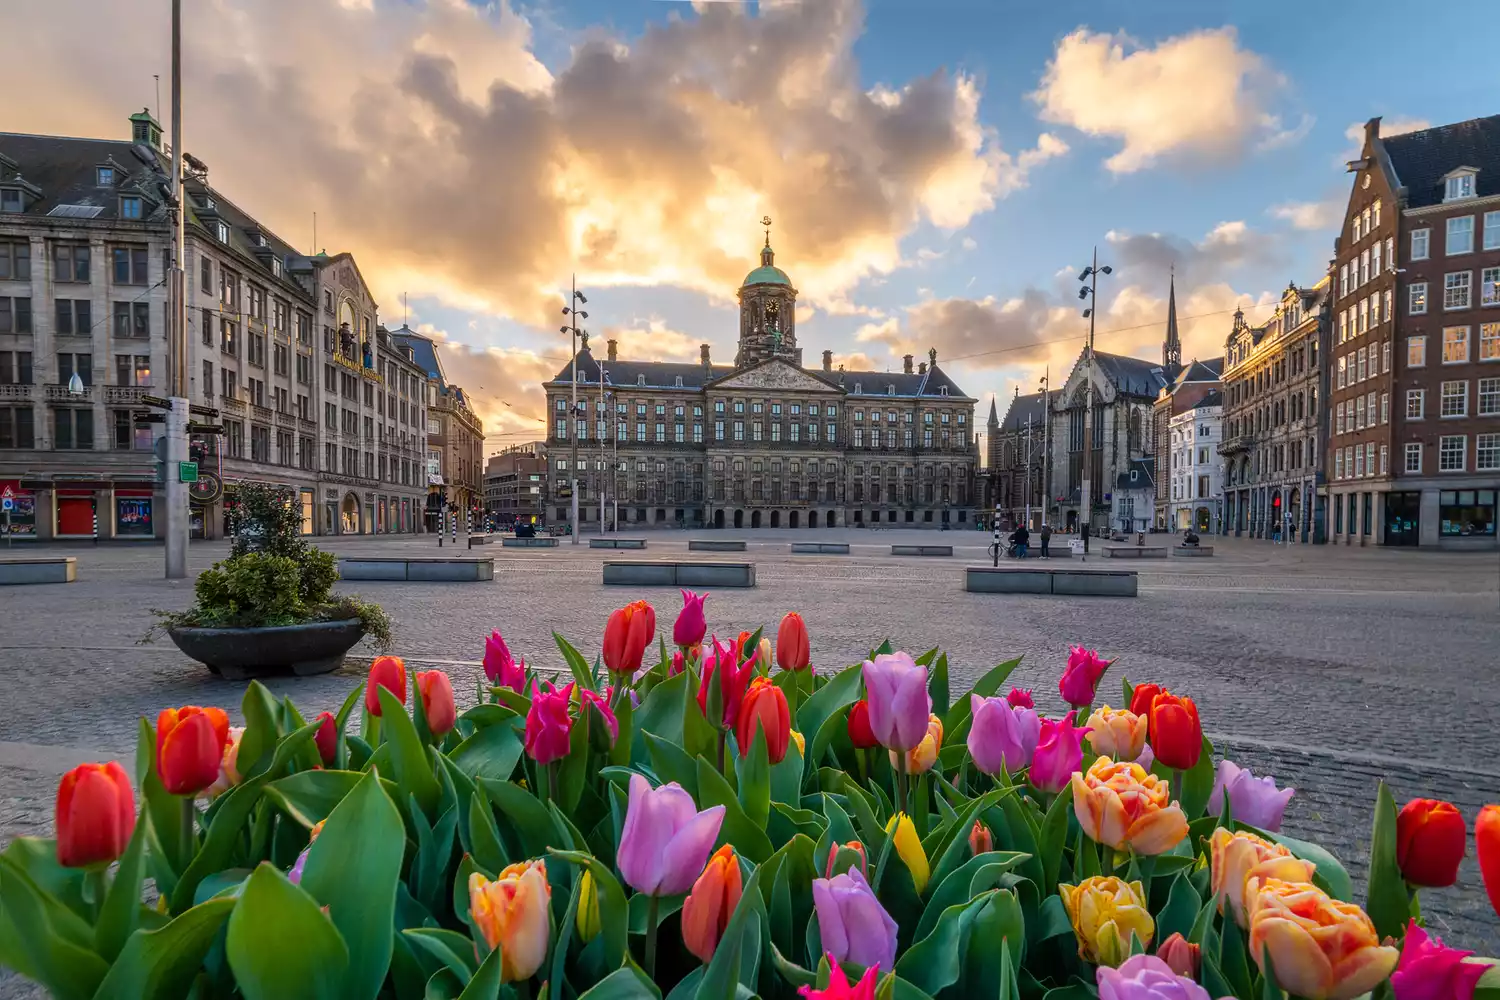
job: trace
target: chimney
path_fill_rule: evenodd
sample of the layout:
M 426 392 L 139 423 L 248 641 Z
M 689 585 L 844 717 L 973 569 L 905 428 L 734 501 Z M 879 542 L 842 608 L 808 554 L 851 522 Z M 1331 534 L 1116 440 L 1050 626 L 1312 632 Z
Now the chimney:
M 913 365 L 914 355 L 908 354 L 903 356 L 903 370 L 905 374 L 912 374 L 913 370 Z
M 706 370 L 711 370 L 710 345 L 705 343 L 700 345 L 700 351 L 701 363 Z
M 922 362 L 918 364 L 917 374 L 925 374 L 927 370 L 927 362 Z M 907 370 L 910 371 L 909 361 Z
M 613 339 L 606 340 L 607 348 L 607 360 L 613 362 L 617 361 L 617 340 Z
M 822 369 L 825 371 L 832 371 L 832 350 L 824 350 L 822 353 Z

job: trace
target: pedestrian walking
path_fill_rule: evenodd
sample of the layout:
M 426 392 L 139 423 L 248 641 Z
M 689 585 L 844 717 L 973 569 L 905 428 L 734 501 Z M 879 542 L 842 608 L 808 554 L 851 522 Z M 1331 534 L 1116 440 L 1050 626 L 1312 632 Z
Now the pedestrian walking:
M 1049 558 L 1049 545 L 1052 534 L 1052 530 L 1050 525 L 1044 523 L 1040 530 L 1040 558 Z
M 1010 539 L 1014 547 L 1016 557 L 1023 559 L 1027 557 L 1029 544 L 1029 531 L 1023 523 L 1012 534 Z

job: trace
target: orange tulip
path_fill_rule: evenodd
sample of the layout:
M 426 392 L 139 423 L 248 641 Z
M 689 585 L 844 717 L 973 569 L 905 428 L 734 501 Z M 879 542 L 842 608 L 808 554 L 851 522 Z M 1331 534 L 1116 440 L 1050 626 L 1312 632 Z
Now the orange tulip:
M 1196 765 L 1201 755 L 1203 738 L 1198 712 L 1192 699 L 1162 692 L 1152 700 L 1149 716 L 1149 739 L 1156 759 L 1166 766 L 1186 771 Z
M 776 646 L 776 661 L 783 670 L 801 671 L 810 665 L 810 655 L 808 634 L 804 621 L 798 613 L 790 612 L 782 620 L 778 628 Z
M 968 836 L 968 841 L 972 854 L 976 856 L 994 850 L 993 836 L 990 830 L 980 821 L 976 820 Z
M 1397 817 L 1397 859 L 1399 867 L 1406 880 L 1414 885 L 1437 888 L 1451 886 L 1457 881 L 1458 869 L 1465 851 L 1467 828 L 1459 810 L 1449 802 L 1430 799 L 1414 799 L 1404 805 Z
M 550 904 L 551 892 L 543 862 L 539 860 L 509 865 L 493 883 L 480 872 L 471 873 L 469 884 L 471 916 L 490 950 L 500 946 L 502 964 L 501 981 L 509 983 L 527 979 L 534 975 L 546 957 L 550 936 Z
M 369 672 L 366 689 L 365 704 L 366 710 L 369 714 L 378 717 L 382 714 L 376 691 L 377 687 L 384 687 L 389 691 L 404 705 L 406 701 L 406 691 L 407 677 L 404 661 L 399 657 L 383 655 L 374 659 Z
M 1116 760 L 1133 761 L 1140 757 L 1146 743 L 1148 730 L 1148 717 L 1126 710 L 1116 710 L 1106 704 L 1101 708 L 1094 710 L 1085 723 L 1090 730 L 1086 737 L 1095 753 Z
M 907 752 L 906 770 L 908 774 L 923 774 L 930 770 L 937 761 L 944 734 L 942 720 L 936 715 L 930 713 L 927 733 L 918 745 Z M 899 759 L 895 751 L 889 751 L 892 768 L 898 767 Z
M 1475 825 L 1476 852 L 1484 885 L 1493 909 L 1500 916 L 1500 805 L 1489 804 L 1483 807 L 1478 815 Z
M 736 728 L 736 739 L 741 756 L 749 754 L 757 726 L 765 733 L 770 764 L 778 764 L 785 758 L 790 740 L 790 711 L 784 692 L 767 677 L 758 677 L 751 683 L 740 706 Z
M 111 761 L 104 764 L 93 763 L 81 765 L 66 773 L 60 781 L 56 802 L 57 856 L 60 864 L 69 868 L 111 863 L 123 854 L 133 833 L 136 821 L 134 797 L 129 777 L 119 763 Z
M 456 706 L 451 682 L 446 673 L 440 670 L 420 671 L 415 674 L 416 687 L 428 728 L 434 736 L 440 737 L 452 730 L 456 722 Z
M 185 706 L 179 709 L 164 709 L 158 716 L 156 738 L 157 771 L 165 788 L 170 794 L 190 796 L 209 788 L 219 777 L 229 736 L 228 718 L 222 709 L 211 707 Z
M 1275 878 L 1251 878 L 1247 884 L 1245 896 L 1249 925 L 1249 949 L 1252 957 L 1264 973 L 1264 956 L 1268 953 L 1278 984 L 1289 993 L 1310 1000 L 1351 1000 L 1387 980 L 1398 963 L 1399 953 L 1395 948 L 1381 945 L 1372 922 L 1359 906 L 1334 900 L 1312 884 L 1282 881 Z
M 706 964 L 710 961 L 742 894 L 742 875 L 738 860 L 731 845 L 725 844 L 713 854 L 683 904 L 681 923 L 683 940 L 688 950 Z
M 602 657 L 609 673 L 616 675 L 632 675 L 641 668 L 644 653 L 655 633 L 655 611 L 645 600 L 637 600 L 611 613 L 606 625 L 603 642 Z
M 1221 827 L 1215 829 L 1210 837 L 1211 891 L 1218 899 L 1219 913 L 1230 913 L 1241 927 L 1246 925 L 1245 890 L 1250 878 L 1273 879 L 1286 883 L 1311 882 L 1315 868 L 1312 863 L 1298 859 L 1285 847 L 1247 832 L 1233 832 Z
M 1188 824 L 1181 807 L 1171 801 L 1167 783 L 1132 761 L 1115 762 L 1108 757 L 1098 757 L 1085 774 L 1074 772 L 1071 781 L 1074 810 L 1081 828 L 1094 841 L 1120 851 L 1129 850 L 1145 855 L 1160 855 L 1171 849 L 1188 834 Z

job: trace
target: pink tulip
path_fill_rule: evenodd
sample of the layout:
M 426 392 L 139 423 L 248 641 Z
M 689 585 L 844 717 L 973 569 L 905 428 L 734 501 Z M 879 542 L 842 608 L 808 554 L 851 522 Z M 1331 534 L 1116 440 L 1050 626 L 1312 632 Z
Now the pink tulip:
M 573 720 L 570 712 L 573 683 L 560 690 L 550 682 L 546 683 L 547 692 L 541 690 L 533 680 L 530 707 L 525 721 L 524 750 L 539 764 L 544 765 L 566 756 L 570 749 Z
M 1462 961 L 1474 953 L 1445 947 L 1439 938 L 1430 935 L 1413 920 L 1408 925 L 1397 969 L 1389 980 L 1397 1000 L 1469 1000 L 1474 994 L 1477 981 L 1490 966 Z
M 1096 652 L 1079 647 L 1071 647 L 1065 670 L 1059 682 L 1059 690 L 1064 701 L 1076 709 L 1093 703 L 1098 682 L 1112 662 L 1103 660 Z
M 1063 720 L 1047 719 L 1041 720 L 1040 737 L 1029 771 L 1030 783 L 1042 792 L 1057 793 L 1068 787 L 1073 773 L 1080 771 L 1082 762 L 1082 737 L 1091 730 L 1087 727 L 1074 727 L 1075 711 L 1069 711 Z
M 499 631 L 492 631 L 491 636 L 486 639 L 483 661 L 483 667 L 486 677 L 492 684 L 511 688 L 519 693 L 523 693 L 525 688 L 524 663 L 518 664 L 513 658 Z
M 928 668 L 918 666 L 904 651 L 890 654 L 882 654 L 863 664 L 863 678 L 868 696 L 870 726 L 878 741 L 890 750 L 904 753 L 918 746 L 927 735 L 932 702 L 928 689 Z
M 674 625 L 673 634 L 674 643 L 680 647 L 688 647 L 701 643 L 707 631 L 707 626 L 704 605 L 708 593 L 698 594 L 688 590 L 681 590 L 684 604 Z
M 971 693 L 971 708 L 972 722 L 967 741 L 968 748 L 976 766 L 987 775 L 999 775 L 1003 769 L 1013 773 L 1029 766 L 1039 742 L 1041 724 L 1036 712 L 1030 708 L 1013 707 L 1000 697 L 982 697 Z
M 674 781 L 654 789 L 643 775 L 632 774 L 630 781 L 628 806 L 616 859 L 620 873 L 633 888 L 648 895 L 669 896 L 688 892 L 704 869 L 723 822 L 725 808 L 722 804 L 699 812 L 690 794 Z
M 609 687 L 604 694 L 585 689 L 580 691 L 579 718 L 589 718 L 590 727 L 589 731 L 591 738 L 596 738 L 596 734 L 608 733 L 608 738 L 602 742 L 601 749 L 611 749 L 619 737 L 619 723 L 616 715 L 610 706 L 613 696 L 613 687 Z
M 1013 707 L 1020 708 L 1034 708 L 1034 701 L 1031 689 L 1021 689 L 1013 686 L 1006 698 L 1007 703 Z
M 1295 791 L 1291 786 L 1278 790 L 1271 776 L 1257 778 L 1247 769 L 1242 768 L 1225 758 L 1219 762 L 1214 786 L 1208 805 L 1208 815 L 1221 815 L 1226 791 L 1228 795 L 1233 819 L 1268 832 L 1278 832 L 1281 828 L 1284 812 Z

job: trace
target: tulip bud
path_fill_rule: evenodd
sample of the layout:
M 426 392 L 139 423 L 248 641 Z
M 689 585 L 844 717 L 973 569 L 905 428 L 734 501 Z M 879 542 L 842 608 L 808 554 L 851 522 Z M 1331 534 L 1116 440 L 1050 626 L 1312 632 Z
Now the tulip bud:
M 776 647 L 776 661 L 783 670 L 797 671 L 807 668 L 810 663 L 809 641 L 805 623 L 799 614 L 791 612 L 783 618 L 778 628 Z
M 1177 975 L 1196 981 L 1201 961 L 1201 946 L 1188 942 L 1180 932 L 1175 932 L 1158 946 L 1157 954 Z
M 55 815 L 58 863 L 66 867 L 83 867 L 113 862 L 123 854 L 132 836 L 136 821 L 135 801 L 129 777 L 119 763 L 111 761 L 103 764 L 83 764 L 66 773 L 59 783 Z
M 683 904 L 681 923 L 683 940 L 688 950 L 706 964 L 710 962 L 742 894 L 742 875 L 738 860 L 732 847 L 726 843 L 713 854 Z
M 702 642 L 707 630 L 704 602 L 708 593 L 698 594 L 688 590 L 681 590 L 684 605 L 674 625 L 673 632 L 673 643 L 680 647 L 694 646 Z
M 870 724 L 868 699 L 861 699 L 851 706 L 848 715 L 847 727 L 851 742 L 856 749 L 869 749 L 879 745 Z
M 668 675 L 670 677 L 680 674 L 685 670 L 685 658 L 680 648 L 673 653 Z
M 906 773 L 916 775 L 923 774 L 930 770 L 937 761 L 943 738 L 943 727 L 940 718 L 934 714 L 929 716 L 928 731 L 920 743 L 906 754 Z M 893 769 L 899 767 L 900 760 L 895 751 L 889 751 Z
M 416 672 L 415 679 L 421 706 L 429 731 L 436 737 L 441 737 L 453 729 L 457 717 L 455 701 L 450 679 L 445 672 L 438 670 Z
M 764 732 L 770 764 L 777 764 L 784 760 L 790 738 L 790 713 L 785 693 L 766 677 L 758 677 L 751 683 L 741 704 L 736 727 L 736 739 L 741 757 L 749 754 L 757 727 Z
M 762 636 L 757 645 L 756 650 L 756 654 L 757 662 L 762 665 L 763 669 L 769 671 L 772 661 L 772 645 L 769 638 Z
M 575 923 L 577 932 L 581 940 L 587 943 L 600 933 L 601 927 L 600 909 L 598 895 L 591 872 L 586 869 L 582 874 L 579 886 L 579 904 L 576 914 Z
M 220 777 L 224 751 L 229 739 L 228 719 L 223 710 L 213 707 L 184 706 L 180 709 L 165 709 L 158 715 L 156 739 L 158 774 L 166 790 L 173 795 L 192 796 L 210 787 Z
M 365 701 L 366 711 L 371 715 L 379 717 L 382 711 L 376 693 L 377 687 L 384 687 L 389 691 L 404 705 L 406 701 L 407 676 L 404 661 L 399 657 L 384 655 L 376 658 L 372 663 L 368 676 Z
M 323 764 L 330 767 L 335 763 L 338 737 L 337 720 L 332 712 L 324 711 L 317 716 L 319 728 L 313 739 Z
M 501 982 L 506 983 L 528 979 L 537 972 L 546 956 L 550 937 L 550 918 L 549 907 L 551 891 L 543 861 L 533 861 L 509 865 L 493 883 L 480 872 L 471 873 L 469 884 L 471 916 L 489 949 L 501 948 Z
M 1489 804 L 1483 807 L 1476 818 L 1475 831 L 1476 852 L 1484 885 L 1493 909 L 1500 916 L 1500 805 Z
M 607 621 L 603 644 L 602 657 L 608 671 L 615 675 L 632 675 L 640 669 L 644 652 L 655 634 L 655 611 L 646 601 L 638 600 L 614 611 Z
M 601 752 L 609 752 L 614 746 L 619 736 L 619 725 L 617 717 L 609 705 L 614 690 L 610 686 L 602 696 L 592 690 L 584 690 L 580 692 L 581 705 L 580 716 L 587 716 L 589 741 L 593 748 Z
M 1414 885 L 1437 888 L 1451 886 L 1457 881 L 1458 869 L 1465 852 L 1467 832 L 1466 824 L 1457 808 L 1449 802 L 1430 799 L 1414 799 L 1404 805 L 1397 817 L 1397 862 L 1406 881 Z
M 830 879 L 839 874 L 857 868 L 867 880 L 869 876 L 867 855 L 862 842 L 855 840 L 844 844 L 833 844 L 830 849 L 824 877 Z
M 981 822 L 976 820 L 968 836 L 968 841 L 972 854 L 976 856 L 981 854 L 990 852 L 994 850 L 993 836 L 990 830 Z
M 886 832 L 893 837 L 893 847 L 910 872 L 917 893 L 920 897 L 930 877 L 930 867 L 911 818 L 902 812 L 892 816 L 886 827 Z
M 1059 681 L 1059 691 L 1064 701 L 1076 708 L 1087 706 L 1094 700 L 1098 682 L 1112 662 L 1104 660 L 1094 651 L 1080 647 L 1071 647 L 1065 670 Z

